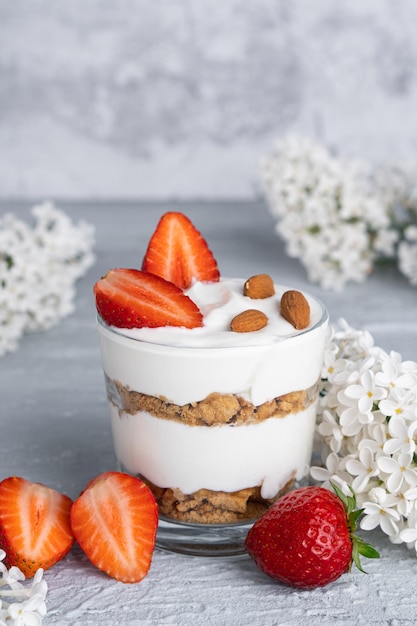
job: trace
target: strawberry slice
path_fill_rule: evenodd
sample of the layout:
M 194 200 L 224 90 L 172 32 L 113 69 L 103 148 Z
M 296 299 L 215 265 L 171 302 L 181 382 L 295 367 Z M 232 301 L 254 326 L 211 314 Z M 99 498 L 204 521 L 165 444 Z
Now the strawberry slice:
M 161 218 L 154 233 L 151 238 L 142 265 L 142 269 L 160 276 L 173 283 L 182 289 L 188 289 L 194 281 L 218 282 L 220 276 L 217 263 L 205 240 L 189 219 L 183 214 L 179 212 L 167 212 Z
M 128 583 L 139 582 L 147 575 L 151 564 L 155 543 L 158 515 L 156 501 L 150 489 L 139 479 L 123 473 L 110 471 L 101 474 L 89 482 L 84 490 L 74 502 L 71 512 L 71 526 L 76 539 L 91 563 L 114 579 Z
M 6 553 L 5 563 L 6 567 L 17 566 L 27 578 L 33 577 L 39 568 L 48 569 L 65 556 L 71 548 L 74 542 L 70 524 L 70 513 L 72 501 L 69 497 L 39 483 L 34 483 L 20 477 L 13 476 L 0 481 L 0 546 Z
M 118 268 L 111 270 L 100 280 L 95 284 L 94 289 L 97 310 L 102 318 L 110 325 L 123 328 L 130 328 L 172 326 L 191 328 L 202 326 L 203 317 L 197 305 L 177 287 L 163 278 L 144 271 L 133 269 Z

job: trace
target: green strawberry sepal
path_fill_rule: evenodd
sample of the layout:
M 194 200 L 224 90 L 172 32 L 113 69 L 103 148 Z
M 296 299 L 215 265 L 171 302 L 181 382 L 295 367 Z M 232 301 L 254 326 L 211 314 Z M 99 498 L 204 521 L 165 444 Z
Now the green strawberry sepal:
M 331 485 L 336 494 L 342 502 L 345 508 L 352 542 L 352 561 L 362 573 L 367 573 L 361 565 L 360 556 L 367 558 L 379 558 L 380 556 L 379 552 L 371 545 L 355 534 L 358 520 L 363 513 L 363 509 L 358 509 L 357 506 L 356 497 L 352 487 L 349 486 L 352 495 L 347 495 L 342 492 L 340 488 L 332 482 L 330 482 Z

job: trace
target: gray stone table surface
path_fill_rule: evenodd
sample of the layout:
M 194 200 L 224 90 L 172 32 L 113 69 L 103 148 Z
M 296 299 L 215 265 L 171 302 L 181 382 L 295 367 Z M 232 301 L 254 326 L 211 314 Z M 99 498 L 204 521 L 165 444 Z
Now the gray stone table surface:
M 326 302 L 332 324 L 342 316 L 354 327 L 368 329 L 383 349 L 399 351 L 404 359 L 417 360 L 417 293 L 395 269 L 378 270 L 362 285 L 349 286 L 342 294 L 326 292 L 308 282 L 299 262 L 286 256 L 281 242 L 274 232 L 274 223 L 263 202 L 245 203 L 120 203 L 116 202 L 102 203 L 56 203 L 75 220 L 85 219 L 96 227 L 96 263 L 78 283 L 75 312 L 48 331 L 25 336 L 18 350 L 0 359 L 0 479 L 13 474 L 45 483 L 75 498 L 90 478 L 101 472 L 115 467 L 95 323 L 95 308 L 92 293 L 93 283 L 112 266 L 140 266 L 147 242 L 161 214 L 172 208 L 186 212 L 207 239 L 218 261 L 222 274 L 246 277 L 261 272 L 270 273 L 276 281 L 309 291 Z M 156 551 L 148 576 L 140 584 L 128 585 L 114 581 L 92 567 L 77 547 L 62 561 L 44 574 L 49 586 L 45 625 L 67 626 L 146 625 L 211 625 L 291 626 L 301 624 L 388 624 L 392 626 L 415 623 L 417 612 L 417 560 L 414 552 L 403 546 L 394 546 L 378 530 L 368 534 L 381 553 L 381 560 L 366 562 L 367 576 L 353 570 L 328 587 L 311 591 L 297 591 L 280 585 L 263 575 L 247 556 L 236 559 L 188 557 Z M 16 201 L 0 204 L 0 212 L 13 211 L 25 218 L 31 204 Z

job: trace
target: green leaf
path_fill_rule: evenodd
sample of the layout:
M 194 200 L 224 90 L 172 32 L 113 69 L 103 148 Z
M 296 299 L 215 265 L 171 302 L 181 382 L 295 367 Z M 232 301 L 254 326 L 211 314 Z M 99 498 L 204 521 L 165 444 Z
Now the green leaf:
M 359 537 L 352 535 L 352 559 L 356 566 L 362 573 L 366 573 L 361 564 L 360 556 L 367 558 L 380 558 L 379 552 L 372 546 L 364 541 Z
M 347 509 L 347 513 L 349 517 L 356 509 L 356 497 L 354 496 L 347 496 L 347 504 L 348 502 Z
M 13 257 L 7 253 L 1 253 L 0 256 L 0 260 L 4 261 L 6 265 L 6 269 L 8 269 L 8 270 L 12 268 L 14 264 Z
M 362 514 L 363 513 L 363 509 L 357 509 L 353 511 L 352 511 L 349 516 L 349 521 L 352 531 L 354 531 L 356 527 L 356 524 L 358 519 Z
M 380 556 L 376 549 L 361 538 L 354 534 L 358 520 L 363 513 L 363 509 L 356 509 L 356 496 L 351 486 L 349 486 L 352 495 L 348 496 L 342 492 L 338 486 L 331 482 L 330 483 L 336 494 L 341 500 L 345 507 L 352 543 L 352 561 L 361 573 L 366 573 L 362 566 L 360 559 L 361 556 L 368 558 L 379 558 Z
M 359 537 L 355 537 L 356 542 L 358 546 L 358 548 L 359 554 L 367 558 L 380 558 L 380 555 L 378 551 L 371 545 L 365 542 L 360 538 Z
M 350 492 L 351 490 L 352 495 L 346 495 L 335 483 L 331 482 L 330 483 L 336 494 L 343 503 L 345 507 L 348 518 L 354 512 L 356 512 L 356 497 L 353 489 L 349 485 Z
M 355 564 L 358 569 L 359 570 L 363 573 L 367 573 L 362 567 L 360 560 L 360 555 L 359 548 L 358 544 L 354 541 L 352 547 L 352 560 Z
M 336 494 L 343 503 L 346 509 L 348 508 L 348 496 L 346 496 L 340 488 L 334 483 L 330 481 L 330 483 L 332 487 Z

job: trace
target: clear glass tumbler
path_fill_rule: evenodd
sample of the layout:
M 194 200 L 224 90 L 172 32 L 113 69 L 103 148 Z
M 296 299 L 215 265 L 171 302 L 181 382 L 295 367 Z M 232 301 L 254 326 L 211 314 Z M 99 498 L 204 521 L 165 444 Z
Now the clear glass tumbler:
M 160 517 L 157 535 L 157 546 L 163 549 L 189 555 L 228 556 L 244 554 L 243 542 L 252 524 L 283 492 L 305 483 L 311 458 L 328 314 L 321 302 L 315 300 L 320 319 L 312 326 L 271 344 L 214 348 L 204 348 L 163 345 L 131 338 L 98 319 L 101 352 L 111 419 L 115 455 L 119 469 L 141 478 L 152 490 L 158 503 Z

